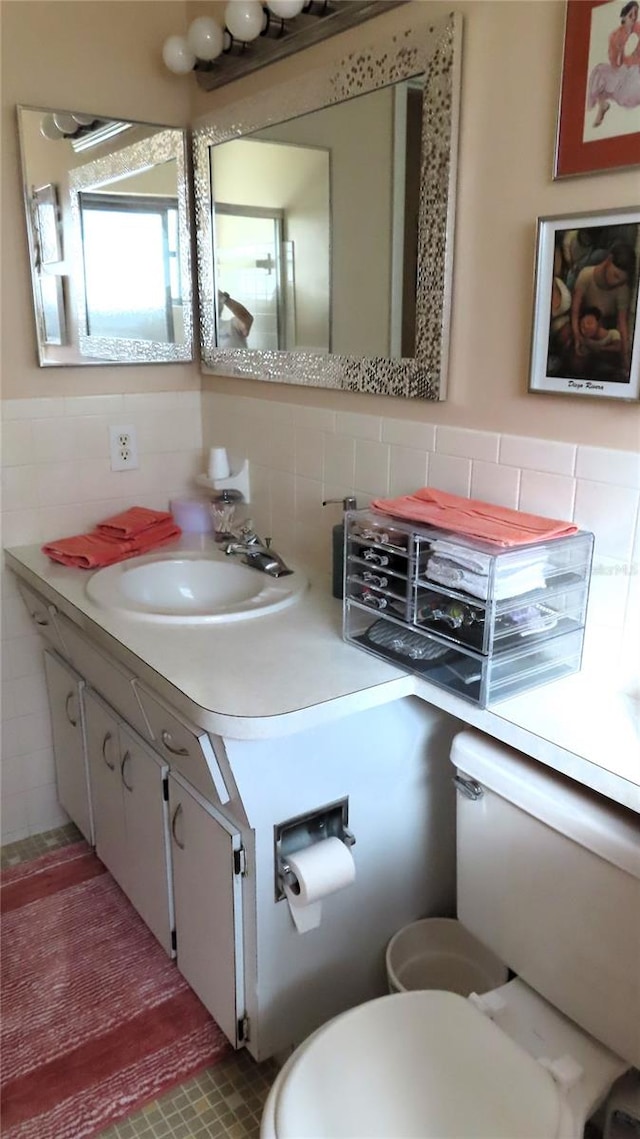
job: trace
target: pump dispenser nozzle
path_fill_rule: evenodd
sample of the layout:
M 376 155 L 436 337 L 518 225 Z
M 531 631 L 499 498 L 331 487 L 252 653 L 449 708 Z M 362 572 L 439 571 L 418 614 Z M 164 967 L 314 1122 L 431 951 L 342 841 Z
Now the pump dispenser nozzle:
M 322 505 L 325 506 L 331 504 L 342 504 L 344 511 L 357 509 L 357 505 L 356 498 L 352 496 L 348 496 L 341 499 L 337 499 L 323 500 Z

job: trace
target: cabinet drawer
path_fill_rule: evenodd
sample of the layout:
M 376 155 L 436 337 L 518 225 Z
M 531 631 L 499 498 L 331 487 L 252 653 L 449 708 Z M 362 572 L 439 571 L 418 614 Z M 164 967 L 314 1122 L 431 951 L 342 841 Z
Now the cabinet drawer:
M 211 799 L 213 790 L 221 804 L 229 802 L 230 796 L 210 737 L 204 730 L 192 724 L 139 683 L 137 689 L 142 707 L 151 729 L 156 749 L 166 758 L 172 768 L 178 771 L 207 799 Z
M 345 638 L 369 652 L 411 671 L 436 685 L 460 696 L 481 707 L 509 698 L 524 691 L 577 672 L 580 668 L 582 651 L 582 629 L 532 643 L 525 638 L 517 649 L 489 656 L 476 652 L 390 618 L 365 611 L 354 602 L 348 601 L 345 614 Z
M 531 643 L 581 629 L 584 625 L 586 611 L 587 585 L 572 586 L 561 591 L 550 589 L 499 602 L 493 606 L 455 592 L 427 586 L 419 581 L 416 593 L 415 624 L 442 637 L 486 654 L 506 652 L 523 645 L 526 639 Z
M 154 737 L 137 695 L 135 677 L 123 667 L 101 652 L 67 619 L 62 617 L 63 635 L 68 648 L 68 656 L 73 664 L 91 687 L 95 688 L 114 709 L 118 711 L 126 721 L 149 740 Z
M 408 599 L 407 580 L 394 575 L 375 574 L 356 566 L 350 561 L 348 565 L 346 582 L 348 597 L 373 610 L 384 611 L 403 620 L 411 620 L 411 606 Z
M 16 585 L 24 602 L 30 617 L 37 631 L 53 648 L 58 650 L 64 656 L 69 656 L 63 635 L 62 624 L 64 620 L 59 614 L 55 606 L 48 602 L 36 592 L 19 580 Z

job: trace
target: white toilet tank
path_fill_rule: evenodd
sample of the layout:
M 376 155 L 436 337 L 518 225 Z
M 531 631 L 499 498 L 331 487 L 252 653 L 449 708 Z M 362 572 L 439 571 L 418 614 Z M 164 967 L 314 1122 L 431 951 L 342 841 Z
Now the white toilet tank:
M 542 996 L 631 1065 L 640 1067 L 640 816 L 585 789 L 515 751 L 475 731 L 463 731 L 454 738 L 450 757 L 460 777 L 480 784 L 481 796 L 471 799 L 461 789 L 457 797 L 457 848 L 458 914 L 460 921 Z

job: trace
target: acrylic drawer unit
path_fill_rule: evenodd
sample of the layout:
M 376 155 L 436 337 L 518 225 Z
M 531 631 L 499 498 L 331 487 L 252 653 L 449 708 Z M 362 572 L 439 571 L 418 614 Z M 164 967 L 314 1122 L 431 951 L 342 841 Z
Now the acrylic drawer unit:
M 399 521 L 375 512 L 348 512 L 345 530 L 345 578 L 344 639 L 416 672 L 482 706 L 580 669 L 594 536 L 587 532 L 516 547 L 505 548 L 442 530 Z

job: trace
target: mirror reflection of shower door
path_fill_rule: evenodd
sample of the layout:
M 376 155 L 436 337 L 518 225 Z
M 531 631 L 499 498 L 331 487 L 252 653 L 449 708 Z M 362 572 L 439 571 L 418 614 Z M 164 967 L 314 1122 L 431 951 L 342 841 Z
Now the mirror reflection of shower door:
M 254 318 L 247 344 L 250 349 L 276 350 L 288 347 L 292 343 L 294 331 L 293 292 L 293 244 L 283 240 L 283 217 L 281 211 L 256 210 L 216 203 L 215 219 L 216 267 L 217 287 L 247 308 Z

